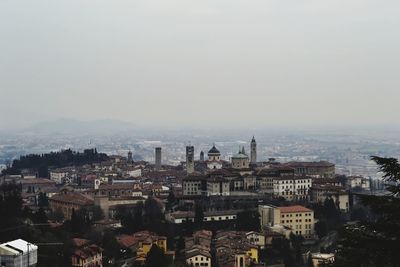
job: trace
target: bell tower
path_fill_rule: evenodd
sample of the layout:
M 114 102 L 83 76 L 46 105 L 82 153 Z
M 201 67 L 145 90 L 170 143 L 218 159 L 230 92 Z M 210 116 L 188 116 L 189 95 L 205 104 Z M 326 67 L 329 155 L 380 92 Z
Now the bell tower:
M 253 135 L 253 137 L 250 144 L 251 150 L 251 163 L 253 163 L 253 164 L 257 162 L 257 146 L 256 141 L 254 137 Z

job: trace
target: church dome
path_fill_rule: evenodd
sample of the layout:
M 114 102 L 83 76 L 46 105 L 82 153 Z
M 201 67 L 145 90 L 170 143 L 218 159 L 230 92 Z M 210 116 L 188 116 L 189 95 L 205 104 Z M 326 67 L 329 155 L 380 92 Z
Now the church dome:
M 208 152 L 208 154 L 220 154 L 220 152 L 215 146 L 215 144 Z
M 242 153 L 239 153 L 234 155 L 233 154 L 232 159 L 248 159 L 248 156 L 247 155 Z

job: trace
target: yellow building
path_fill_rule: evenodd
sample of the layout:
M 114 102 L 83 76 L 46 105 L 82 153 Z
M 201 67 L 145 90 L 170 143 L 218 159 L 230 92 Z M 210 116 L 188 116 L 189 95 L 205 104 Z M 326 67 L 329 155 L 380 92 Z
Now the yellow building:
M 305 239 L 309 239 L 314 237 L 314 214 L 313 210 L 307 208 L 299 205 L 284 207 L 277 207 L 273 206 L 263 205 L 264 206 L 259 206 L 259 210 L 261 222 L 262 227 L 272 227 L 276 225 L 281 225 L 290 228 L 292 233 L 298 235 L 302 235 Z
M 122 248 L 130 249 L 134 252 L 136 252 L 136 260 L 141 262 L 145 260 L 149 251 L 153 245 L 157 245 L 164 253 L 169 254 L 174 254 L 169 252 L 167 246 L 167 238 L 164 236 L 159 236 L 152 232 L 148 231 L 141 231 L 135 233 L 132 235 L 121 235 L 116 237 L 117 241 Z
M 258 248 L 256 246 L 252 245 L 253 246 L 248 246 L 246 253 L 246 255 L 250 258 L 252 262 L 257 263 L 258 263 L 258 258 L 259 260 L 258 253 Z

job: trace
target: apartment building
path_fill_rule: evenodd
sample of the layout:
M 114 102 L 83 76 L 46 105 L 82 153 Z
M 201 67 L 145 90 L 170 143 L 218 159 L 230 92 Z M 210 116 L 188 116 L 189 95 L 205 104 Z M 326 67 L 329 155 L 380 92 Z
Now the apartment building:
M 306 239 L 310 239 L 314 237 L 314 212 L 310 209 L 299 205 L 283 207 L 278 207 L 266 205 L 260 205 L 258 209 L 260 214 L 260 218 L 262 227 L 266 226 L 270 226 L 281 225 L 290 228 L 292 233 L 298 235 L 302 235 Z

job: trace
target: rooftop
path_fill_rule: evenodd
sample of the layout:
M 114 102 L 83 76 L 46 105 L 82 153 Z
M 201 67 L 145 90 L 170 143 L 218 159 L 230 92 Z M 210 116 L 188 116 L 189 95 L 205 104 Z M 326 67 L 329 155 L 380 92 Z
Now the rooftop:
M 305 212 L 312 212 L 312 210 L 302 206 L 298 205 L 293 205 L 295 206 L 279 207 L 278 208 L 281 213 L 288 213 Z

